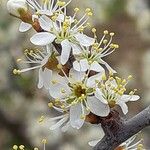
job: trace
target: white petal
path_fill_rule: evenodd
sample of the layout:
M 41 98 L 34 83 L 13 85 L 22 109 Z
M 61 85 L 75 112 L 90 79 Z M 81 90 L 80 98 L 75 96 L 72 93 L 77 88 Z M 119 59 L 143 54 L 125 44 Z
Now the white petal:
M 48 17 L 44 15 L 42 15 L 39 19 L 39 21 L 41 28 L 45 30 L 46 31 L 51 31 L 49 30 L 53 27 L 52 22 L 49 17 Z
M 46 68 L 45 67 L 43 74 L 43 83 L 45 88 L 48 89 L 50 87 L 50 83 L 52 75 L 52 71 Z
M 88 97 L 87 100 L 88 107 L 90 108 L 90 111 L 96 115 L 101 116 L 101 117 L 108 116 L 108 115 L 110 111 L 110 109 L 108 105 L 103 103 L 95 97 Z
M 67 120 L 68 118 L 65 117 L 60 120 L 55 124 L 50 127 L 50 130 L 54 130 L 58 128 L 64 124 Z
M 81 69 L 80 62 L 76 60 L 76 61 L 73 62 L 73 68 L 77 71 L 81 71 Z
M 66 64 L 66 63 L 68 60 L 70 55 L 71 47 L 70 42 L 66 39 L 67 40 L 63 40 L 61 43 L 62 48 L 61 57 L 61 63 L 62 65 Z
M 83 71 L 88 71 L 86 70 L 90 67 L 89 66 L 87 59 L 82 59 L 81 61 L 80 59 L 81 69 Z
M 121 101 L 126 102 L 131 101 L 135 101 L 139 100 L 140 97 L 137 95 L 128 95 L 124 94 L 124 96 L 123 94 L 120 100 Z
M 96 144 L 101 140 L 99 139 L 97 140 L 89 141 L 88 144 L 92 147 L 96 146 Z
M 92 70 L 98 72 L 104 72 L 104 69 L 98 62 L 94 61 L 91 65 L 90 70 Z
M 78 32 L 75 36 L 76 39 L 81 45 L 85 46 L 89 46 L 93 44 L 94 44 L 95 40 L 95 39 L 87 36 L 87 35 L 79 33 Z
M 37 45 L 41 45 L 42 46 L 52 43 L 56 37 L 56 36 L 50 33 L 46 32 L 39 32 L 41 33 L 37 33 L 31 37 L 30 41 L 34 44 Z
M 32 28 L 32 25 L 24 22 L 21 22 L 21 23 L 19 27 L 19 31 L 21 32 L 25 32 Z
M 52 97 L 56 99 L 57 99 L 57 98 L 61 100 L 61 98 L 63 98 L 69 95 L 70 94 L 70 90 L 67 84 L 65 85 L 66 84 L 62 85 L 61 83 L 57 83 L 55 84 L 51 84 L 49 88 L 49 92 Z M 64 92 L 66 93 L 62 93 L 62 90 L 66 91 Z
M 107 104 L 108 104 L 107 99 L 106 101 L 103 97 L 103 95 L 100 89 L 97 88 L 95 93 L 95 97 L 101 101 L 102 103 Z
M 69 73 L 69 78 L 71 82 L 71 83 L 78 82 L 82 81 L 84 79 L 85 73 L 86 72 L 80 72 L 73 69 L 71 69 Z
M 77 128 L 78 129 L 82 127 L 84 123 L 84 121 L 85 120 L 81 119 L 80 118 L 82 114 L 82 111 L 81 104 L 77 104 L 73 106 L 71 106 L 70 111 L 70 123 L 73 128 Z
M 121 108 L 124 114 L 127 114 L 128 112 L 128 107 L 125 102 L 119 102 L 118 104 Z
M 73 54 L 76 55 L 80 54 L 81 52 L 81 48 L 76 44 L 70 43 L 72 48 Z
M 101 81 L 102 80 L 102 76 L 104 73 L 105 72 L 101 72 L 88 78 L 87 82 L 87 86 L 90 87 L 95 87 L 96 82 L 94 81 L 98 80 Z
M 43 80 L 42 71 L 43 73 L 42 68 L 40 68 L 39 71 L 39 77 L 38 88 L 42 88 L 43 86 Z
M 87 59 L 83 59 L 81 60 L 78 62 L 79 61 L 74 61 L 73 66 L 76 71 L 88 71 L 86 70 L 90 67 L 89 66 Z

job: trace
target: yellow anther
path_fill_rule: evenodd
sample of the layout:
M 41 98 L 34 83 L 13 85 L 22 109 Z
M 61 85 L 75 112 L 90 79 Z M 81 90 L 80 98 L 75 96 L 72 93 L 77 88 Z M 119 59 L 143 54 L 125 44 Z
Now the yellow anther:
M 109 33 L 108 30 L 105 30 L 104 33 L 104 35 L 107 35 Z
M 13 70 L 13 74 L 17 75 L 15 74 L 20 74 L 21 73 L 20 70 L 15 69 Z
M 127 83 L 126 79 L 123 79 L 122 82 L 123 85 Z
M 23 59 L 17 59 L 17 62 L 19 62 Z
M 115 79 L 112 77 L 109 78 L 110 82 L 111 81 Z
M 24 150 L 25 146 L 23 145 L 21 145 L 19 146 L 20 150 Z
M 111 31 L 110 36 L 114 36 L 114 33 L 112 32 Z
M 89 63 L 90 66 L 93 62 L 91 60 L 87 63 Z
M 106 44 L 108 43 L 108 40 L 104 39 L 106 40 L 103 40 L 103 43 Z
M 134 91 L 130 91 L 129 95 L 133 95 L 134 93 Z
M 128 80 L 130 80 L 134 77 L 131 75 L 130 75 L 128 76 Z
M 119 45 L 115 44 L 114 43 L 114 48 L 118 49 L 119 47 Z
M 100 48 L 99 47 L 98 52 L 100 52 L 104 49 L 102 48 Z
M 85 27 L 83 26 L 81 26 L 78 30 L 79 32 L 83 32 Z
M 110 48 L 115 48 L 115 46 L 112 42 L 112 44 L 110 44 Z
M 60 7 L 65 5 L 66 3 L 62 1 L 58 1 L 57 3 L 58 7 L 59 5 Z
M 125 92 L 121 90 L 119 91 L 118 92 L 119 95 L 123 95 L 124 93 Z
M 91 27 L 91 23 L 90 25 L 89 21 L 86 25 L 89 27 Z
M 95 33 L 96 32 L 96 28 L 92 28 L 92 32 Z
M 115 78 L 117 82 L 117 84 L 120 84 L 121 82 L 121 78 L 117 77 L 115 77 Z
M 23 53 L 28 53 L 28 49 L 27 49 L 23 51 L 25 52 Z
M 138 91 L 136 90 L 138 89 L 134 89 L 134 92 Z
M 63 109 L 65 109 L 65 106 L 63 105 L 60 107 Z
M 18 150 L 18 146 L 16 145 L 14 145 L 13 148 L 13 150 Z
M 48 106 L 51 108 L 53 107 L 53 103 L 51 102 L 47 104 L 49 105 Z
M 14 69 L 13 72 L 13 74 L 16 74 L 14 75 L 18 74 L 18 70 L 16 69 Z
M 74 11 L 77 12 L 81 9 L 78 8 L 75 8 Z
M 138 150 L 144 150 L 144 148 L 143 144 L 138 144 L 137 149 Z
M 47 140 L 46 139 L 42 139 L 42 143 L 46 144 L 47 142 Z
M 58 69 L 62 69 L 62 65 L 60 64 L 58 64 L 57 67 Z
M 39 150 L 39 149 L 35 147 L 34 150 Z
M 56 104 L 57 103 L 60 102 L 60 99 L 56 98 L 58 99 L 55 99 Z
M 55 15 L 50 18 L 54 21 L 56 21 L 56 20 L 58 16 L 56 15 Z
M 38 121 L 40 123 L 42 123 L 44 121 L 45 117 L 43 116 L 41 116 Z
M 91 9 L 90 8 L 86 8 L 85 12 L 87 13 L 91 12 Z
M 88 12 L 87 15 L 89 16 L 93 16 L 93 13 L 92 12 Z

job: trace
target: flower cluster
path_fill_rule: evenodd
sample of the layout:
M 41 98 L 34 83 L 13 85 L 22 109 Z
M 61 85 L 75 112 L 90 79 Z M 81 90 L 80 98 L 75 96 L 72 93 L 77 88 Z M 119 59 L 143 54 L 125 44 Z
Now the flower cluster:
M 24 63 L 32 66 L 24 69 L 14 69 L 13 74 L 20 74 L 29 70 L 38 69 L 38 73 L 39 79 L 38 84 L 38 88 L 44 88 L 49 92 L 51 99 L 47 105 L 62 114 L 49 120 L 58 122 L 49 128 L 53 130 L 60 127 L 65 132 L 69 126 L 77 129 L 81 128 L 86 120 L 86 116 L 91 113 L 101 117 L 105 117 L 109 115 L 110 111 L 119 105 L 125 115 L 128 111 L 128 107 L 126 103 L 130 101 L 137 101 L 140 96 L 135 95 L 136 89 L 132 90 L 127 94 L 126 85 L 133 76 L 129 76 L 127 79 L 123 79 L 114 75 L 117 73 L 108 63 L 103 60 L 103 57 L 109 55 L 119 48 L 117 44 L 113 42 L 114 33 L 106 30 L 104 31 L 100 40 L 99 41 L 95 27 L 91 29 L 93 37 L 90 37 L 85 34 L 85 29 L 90 27 L 89 19 L 93 14 L 90 8 L 86 9 L 83 15 L 79 20 L 77 17 L 80 8 L 75 8 L 72 16 L 67 15 L 66 8 L 70 1 L 66 2 L 58 0 L 45 0 L 41 3 L 37 3 L 36 0 L 9 0 L 7 4 L 8 11 L 13 15 L 21 19 L 22 21 L 19 30 L 22 32 L 26 31 L 33 27 L 37 32 L 30 39 L 31 43 L 40 47 L 40 50 L 25 50 L 24 54 L 27 60 L 18 59 L 18 63 Z M 41 123 L 43 121 L 43 117 L 40 120 Z

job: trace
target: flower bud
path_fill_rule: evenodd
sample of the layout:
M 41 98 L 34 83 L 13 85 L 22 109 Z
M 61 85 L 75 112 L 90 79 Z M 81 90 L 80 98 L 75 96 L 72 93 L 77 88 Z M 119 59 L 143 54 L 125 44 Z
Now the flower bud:
M 7 3 L 7 8 L 10 14 L 15 15 L 13 16 L 19 17 L 19 18 L 27 12 L 28 8 L 26 1 L 27 0 L 9 0 Z

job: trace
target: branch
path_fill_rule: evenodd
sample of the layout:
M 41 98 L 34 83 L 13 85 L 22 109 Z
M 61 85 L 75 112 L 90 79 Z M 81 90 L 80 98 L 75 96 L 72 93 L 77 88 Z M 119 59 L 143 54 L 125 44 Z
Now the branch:
M 148 107 L 132 118 L 126 121 L 124 121 L 119 117 L 119 113 L 117 118 L 116 116 L 118 112 L 113 111 L 109 116 L 110 117 L 106 119 L 102 118 L 100 120 L 102 127 L 105 133 L 105 135 L 101 141 L 94 147 L 94 150 L 113 150 L 128 139 L 140 131 L 144 128 L 148 126 L 150 126 L 150 106 L 148 106 Z

